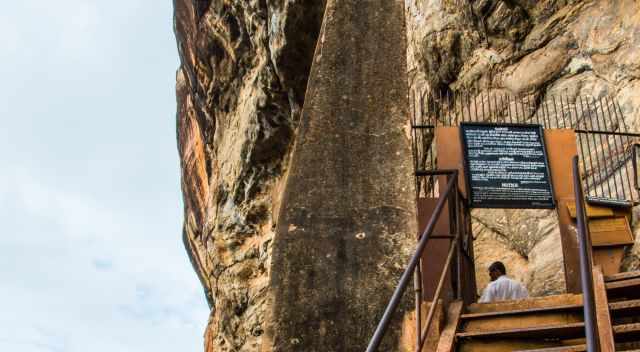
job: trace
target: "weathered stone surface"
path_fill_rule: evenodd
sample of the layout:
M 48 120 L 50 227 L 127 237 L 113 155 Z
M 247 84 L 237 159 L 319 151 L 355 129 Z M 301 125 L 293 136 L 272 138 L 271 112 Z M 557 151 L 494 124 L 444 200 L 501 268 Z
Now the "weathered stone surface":
M 403 4 L 398 1 L 376 2 L 372 1 L 356 2 L 329 0 L 308 86 L 306 99 L 286 183 L 272 251 L 271 282 L 273 309 L 270 320 L 273 324 L 267 331 L 271 341 L 263 347 L 269 351 L 361 351 L 368 342 L 407 262 L 415 242 L 416 224 L 410 142 L 404 132 L 407 116 L 406 46 Z M 398 318 L 380 350 L 399 350 L 400 322 L 406 307 L 397 312 Z
M 560 234 L 555 212 L 550 210 L 523 210 L 479 209 L 474 212 L 474 249 L 476 257 L 476 267 L 479 290 L 485 287 L 488 282 L 487 270 L 489 265 L 496 260 L 502 261 L 507 267 L 509 275 L 521 281 L 528 287 L 530 294 L 535 296 L 559 293 L 565 290 Z

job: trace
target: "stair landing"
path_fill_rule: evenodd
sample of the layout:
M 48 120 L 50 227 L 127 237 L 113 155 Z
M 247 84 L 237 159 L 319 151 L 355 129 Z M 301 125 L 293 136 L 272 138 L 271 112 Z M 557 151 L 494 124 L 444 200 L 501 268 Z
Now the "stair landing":
M 453 348 L 438 349 L 437 352 L 504 352 L 508 351 L 531 352 L 577 352 L 586 351 L 584 329 L 582 295 L 570 294 L 564 294 L 514 301 L 506 301 L 483 304 L 474 304 L 464 307 L 463 312 L 456 315 L 454 324 L 446 329 L 451 331 L 448 341 Z M 609 343 L 602 346 L 603 352 L 624 351 L 636 351 L 640 346 L 640 272 L 630 272 L 604 277 L 597 267 L 593 273 L 598 282 L 599 298 L 598 319 L 605 317 L 608 323 L 602 324 L 598 321 L 598 333 L 602 339 L 608 337 L 602 331 L 609 331 Z
M 458 351 L 489 352 L 540 350 L 555 348 L 564 341 L 568 344 L 574 345 L 570 339 L 581 338 L 584 333 L 584 324 L 582 320 L 582 296 L 573 294 L 564 294 L 551 296 L 532 298 L 524 300 L 510 301 L 469 305 L 462 317 L 457 335 Z M 579 347 L 567 346 L 559 351 L 566 351 L 579 350 Z

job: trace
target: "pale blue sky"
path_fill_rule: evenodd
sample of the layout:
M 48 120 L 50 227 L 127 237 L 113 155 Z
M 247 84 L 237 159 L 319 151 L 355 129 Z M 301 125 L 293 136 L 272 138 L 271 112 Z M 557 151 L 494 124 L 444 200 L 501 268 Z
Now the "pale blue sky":
M 172 0 L 22 0 L 4 2 L 0 14 L 0 220 L 0 351 L 31 352 L 129 352 L 202 351 L 202 336 L 209 313 L 199 284 L 180 241 L 182 209 L 175 135 L 175 71 L 179 63 L 172 28 Z

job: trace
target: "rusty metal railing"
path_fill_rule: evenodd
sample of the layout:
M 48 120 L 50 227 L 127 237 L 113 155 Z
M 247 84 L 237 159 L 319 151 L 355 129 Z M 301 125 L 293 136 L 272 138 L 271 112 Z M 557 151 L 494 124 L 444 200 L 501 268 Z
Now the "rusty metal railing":
M 458 186 L 458 170 L 438 170 L 425 172 L 422 176 L 440 177 L 446 176 L 446 184 L 440 193 L 434 209 L 419 239 L 416 250 L 411 258 L 407 267 L 403 273 L 366 350 L 368 352 L 377 351 L 390 325 L 391 320 L 401 301 L 406 291 L 412 276 L 415 275 L 416 331 L 416 342 L 415 351 L 421 351 L 427 339 L 435 314 L 436 309 L 444 291 L 444 287 L 447 274 L 453 271 L 455 278 L 453 288 L 455 297 L 459 299 L 462 295 L 462 262 L 464 254 L 462 237 L 469 234 L 460 216 L 463 204 Z M 434 238 L 452 238 L 444 265 L 441 272 L 437 286 L 424 322 L 422 322 L 422 304 L 424 300 L 422 289 L 421 263 L 427 243 Z M 450 222 L 453 226 L 453 236 L 443 236 L 433 235 L 437 223 L 448 203 L 449 207 Z M 455 257 L 455 268 L 453 266 Z
M 636 186 L 638 181 L 634 180 L 633 157 L 634 145 L 640 142 L 640 133 L 630 131 L 623 115 L 621 106 L 610 96 L 589 97 L 570 95 L 566 93 L 539 95 L 509 95 L 498 89 L 478 90 L 474 92 L 442 93 L 412 93 L 412 131 L 414 166 L 416 171 L 435 170 L 437 155 L 433 142 L 436 127 L 458 126 L 464 122 L 477 122 L 523 124 L 537 124 L 546 129 L 571 129 L 576 132 L 585 192 L 585 198 L 589 203 L 627 207 L 639 203 L 640 195 Z M 423 183 L 418 177 L 415 185 L 419 194 L 426 194 L 434 191 L 432 185 Z
M 574 189 L 576 201 L 576 216 L 579 247 L 581 286 L 583 297 L 583 308 L 587 349 L 588 352 L 595 352 L 599 351 L 594 292 L 593 275 L 593 266 L 591 250 L 592 249 L 585 208 L 584 193 L 582 187 L 578 157 L 576 155 L 573 160 L 573 171 Z

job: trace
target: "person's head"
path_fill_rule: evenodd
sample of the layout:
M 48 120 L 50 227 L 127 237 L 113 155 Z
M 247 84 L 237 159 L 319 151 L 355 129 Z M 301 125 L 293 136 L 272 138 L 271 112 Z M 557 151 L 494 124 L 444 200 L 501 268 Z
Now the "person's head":
M 503 263 L 499 261 L 496 261 L 489 266 L 489 274 L 491 278 L 491 281 L 494 281 L 503 275 L 506 275 L 506 269 Z

